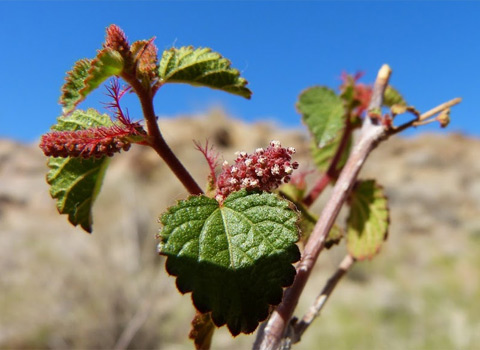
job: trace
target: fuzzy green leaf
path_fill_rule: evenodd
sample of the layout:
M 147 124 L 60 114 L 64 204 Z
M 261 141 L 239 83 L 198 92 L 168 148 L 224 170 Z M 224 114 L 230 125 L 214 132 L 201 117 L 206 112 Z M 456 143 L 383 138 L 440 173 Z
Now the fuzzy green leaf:
M 360 181 L 355 187 L 351 195 L 351 204 L 350 213 L 347 222 L 348 226 L 347 233 L 347 248 L 349 252 L 354 258 L 359 260 L 370 259 L 378 253 L 383 242 L 387 237 L 389 221 L 389 215 L 388 202 L 382 187 L 376 184 L 374 180 Z
M 244 97 L 250 99 L 252 92 L 245 86 L 249 83 L 240 76 L 240 72 L 237 69 L 231 68 L 231 62 L 216 52 L 212 52 L 209 48 L 196 48 L 190 47 L 173 48 L 164 51 L 159 65 L 159 75 L 161 83 L 186 83 L 195 86 L 202 86 L 217 89 Z
M 57 199 L 57 209 L 62 214 L 67 214 L 70 222 L 75 226 L 79 224 L 86 231 L 90 233 L 92 230 L 92 206 L 99 192 L 109 160 L 108 156 L 100 159 L 66 158 L 58 158 L 50 157 L 48 163 L 50 170 L 47 175 L 47 181 L 50 186 L 50 193 L 53 198 Z M 51 129 L 57 131 L 86 129 L 91 127 L 110 126 L 113 124 L 109 116 L 105 114 L 101 115 L 93 109 L 89 109 L 88 111 L 76 110 L 71 115 L 58 118 L 58 123 Z
M 73 110 L 78 103 L 83 100 L 83 96 L 79 93 L 85 86 L 85 80 L 88 75 L 88 71 L 91 65 L 91 60 L 87 59 L 82 59 L 77 61 L 71 71 L 68 72 L 65 79 L 66 81 L 62 88 L 62 94 L 60 98 L 60 102 L 63 106 L 63 112 L 67 113 Z
M 394 88 L 390 85 L 386 88 L 384 95 L 383 102 L 383 106 L 391 107 L 395 105 L 407 106 L 407 103 L 401 94 Z
M 96 57 L 92 60 L 84 59 L 77 61 L 72 70 L 67 73 L 66 82 L 62 88 L 62 94 L 60 98 L 60 102 L 63 107 L 63 114 L 69 114 L 79 103 L 85 99 L 88 94 L 94 90 L 109 77 L 120 74 L 123 70 L 124 62 L 120 53 L 108 48 L 99 51 Z
M 216 200 L 203 196 L 195 196 L 180 202 L 161 216 L 162 229 L 159 234 L 161 241 L 159 245 L 159 252 L 167 257 L 166 267 L 169 274 L 177 276 L 176 284 L 181 293 L 191 292 L 194 305 L 202 313 L 211 311 L 212 320 L 218 327 L 226 324 L 233 335 L 253 332 L 261 321 L 268 316 L 269 305 L 279 304 L 282 297 L 282 288 L 292 284 L 295 274 L 295 269 L 291 264 L 299 259 L 299 250 L 295 243 L 298 239 L 298 213 L 291 207 L 291 203 L 271 193 L 241 191 L 230 194 L 221 206 Z
M 312 134 L 319 148 L 322 148 L 336 139 L 344 127 L 346 118 L 344 106 L 342 99 L 331 89 L 324 87 L 316 86 L 303 91 L 300 95 L 297 104 L 297 108 L 304 122 L 307 126 Z

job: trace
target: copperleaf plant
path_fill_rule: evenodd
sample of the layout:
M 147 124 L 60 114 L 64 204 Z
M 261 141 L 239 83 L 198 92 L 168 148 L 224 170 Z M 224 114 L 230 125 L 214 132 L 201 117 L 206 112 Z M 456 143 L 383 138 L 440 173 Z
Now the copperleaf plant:
M 250 99 L 252 94 L 245 80 L 226 57 L 208 48 L 181 47 L 168 49 L 159 55 L 153 39 L 130 42 L 117 25 L 107 27 L 105 43 L 94 58 L 78 60 L 67 74 L 61 93 L 62 114 L 49 132 L 42 136 L 40 147 L 49 158 L 47 180 L 59 212 L 68 216 L 69 221 L 90 233 L 93 228 L 92 207 L 99 193 L 111 156 L 129 150 L 132 145 L 152 147 L 191 195 L 165 211 L 160 217 L 161 227 L 157 235 L 159 254 L 166 256 L 166 271 L 175 278 L 178 291 L 191 294 L 196 311 L 190 335 L 198 349 L 209 348 L 215 327 L 226 325 L 233 336 L 255 331 L 260 323 L 270 317 L 267 327 L 258 332 L 255 347 L 266 348 L 288 347 L 299 338 L 305 328 L 288 322 L 314 262 L 323 248 L 337 247 L 343 238 L 346 242 L 348 262 L 371 259 L 378 253 L 387 236 L 389 221 L 388 203 L 382 187 L 374 180 L 357 180 L 358 171 L 369 153 L 379 142 L 408 127 L 438 120 L 444 127 L 448 122 L 449 108 L 460 101 L 455 100 L 423 115 L 407 104 L 398 91 L 388 85 L 389 67 L 383 66 L 373 87 L 358 82 L 360 75 L 342 75 L 343 82 L 338 91 L 322 86 L 307 88 L 298 97 L 297 109 L 311 134 L 311 151 L 318 177 L 309 189 L 305 179 L 308 171 L 293 173 L 300 165 L 293 160 L 295 149 L 274 141 L 249 153 L 240 150 L 232 164 L 225 162 L 220 166 L 213 147 L 196 143 L 196 147 L 204 156 L 210 171 L 207 188 L 203 190 L 167 145 L 158 126 L 153 105 L 154 96 L 164 84 L 180 83 L 215 89 Z M 101 113 L 93 109 L 81 110 L 76 107 L 106 81 L 110 101 L 106 106 L 111 115 Z M 133 121 L 119 104 L 126 91 L 138 95 L 145 121 Z M 309 208 L 328 185 L 334 185 L 334 192 L 320 217 Z M 409 113 L 413 116 L 409 122 L 395 127 L 393 118 L 399 113 Z M 344 203 L 350 207 L 346 222 L 334 222 Z M 361 130 L 360 140 L 354 142 L 354 130 Z

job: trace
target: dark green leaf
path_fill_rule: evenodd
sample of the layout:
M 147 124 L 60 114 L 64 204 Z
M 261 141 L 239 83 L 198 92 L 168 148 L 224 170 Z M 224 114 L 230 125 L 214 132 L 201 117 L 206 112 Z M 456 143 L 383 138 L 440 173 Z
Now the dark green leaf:
M 167 256 L 166 269 L 172 275 L 177 276 L 176 284 L 181 293 L 191 292 L 194 305 L 202 313 L 211 311 L 212 318 L 217 327 L 226 324 L 233 335 L 253 332 L 261 321 L 268 317 L 269 305 L 277 305 L 282 299 L 282 287 L 292 284 L 295 274 L 295 269 L 291 264 L 299 259 L 299 250 L 295 243 L 298 239 L 298 213 L 291 207 L 291 203 L 271 193 L 249 192 L 243 190 L 231 194 L 221 206 L 216 200 L 203 196 L 196 196 L 180 202 L 161 216 L 161 221 L 164 226 L 159 235 L 161 241 L 159 248 L 160 253 Z
M 388 233 L 389 217 L 388 203 L 382 187 L 376 184 L 374 180 L 358 182 L 351 194 L 351 204 L 350 213 L 347 222 L 348 226 L 347 233 L 347 248 L 350 254 L 356 259 L 360 260 L 367 259 L 371 259 L 379 250 Z
M 83 229 L 88 232 L 92 232 L 92 207 L 96 197 L 99 192 L 109 160 L 105 157 L 100 159 L 64 158 L 58 158 L 50 157 L 48 163 L 50 170 L 47 175 L 47 181 L 50 185 L 50 193 L 53 198 L 57 199 L 57 209 L 62 214 L 67 214 L 71 223 L 76 226 L 80 224 Z M 56 131 L 85 129 L 88 128 L 102 126 L 111 126 L 112 123 L 108 115 L 100 115 L 93 108 L 86 111 L 76 110 L 69 116 L 58 118 L 58 124 L 51 128 Z
M 308 127 L 313 136 L 318 147 L 322 148 L 337 138 L 345 126 L 345 112 L 342 99 L 332 90 L 325 87 L 316 86 L 308 89 L 301 93 L 297 105 L 298 112 L 302 114 L 303 120 Z
M 196 86 L 202 86 L 217 89 L 247 98 L 250 98 L 252 93 L 246 86 L 248 84 L 246 80 L 240 76 L 240 72 L 237 69 L 231 68 L 231 62 L 227 59 L 222 57 L 219 53 L 213 52 L 208 48 L 180 47 L 164 51 L 159 67 L 159 76 L 162 83 L 185 83 Z

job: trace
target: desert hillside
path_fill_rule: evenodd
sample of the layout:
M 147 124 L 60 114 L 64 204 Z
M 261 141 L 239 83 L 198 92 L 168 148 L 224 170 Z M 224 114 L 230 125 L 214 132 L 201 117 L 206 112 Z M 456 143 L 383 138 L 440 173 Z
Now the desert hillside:
M 45 183 L 46 159 L 36 145 L 27 145 L 0 139 L 0 349 L 110 349 L 114 348 L 157 349 L 189 349 L 193 347 L 186 338 L 193 311 L 189 296 L 181 296 L 164 270 L 164 260 L 156 254 L 157 217 L 165 208 L 187 195 L 182 187 L 152 150 L 139 146 L 113 158 L 94 209 L 94 233 L 89 235 L 69 224 L 66 217 L 58 215 Z M 377 258 L 370 262 L 359 262 L 334 293 L 323 313 L 296 349 L 475 349 L 480 345 L 480 141 L 455 134 L 441 135 L 427 134 L 413 138 L 395 137 L 382 144 L 371 156 L 361 174 L 363 178 L 376 177 L 386 190 L 391 210 L 391 227 L 388 240 Z M 247 124 L 226 117 L 217 110 L 209 115 L 160 120 L 161 128 L 168 142 L 201 185 L 206 179 L 208 167 L 200 152 L 194 150 L 192 139 L 203 141 L 208 137 L 228 161 L 237 150 L 252 151 L 274 139 L 280 140 L 284 146 L 294 146 L 298 151 L 296 159 L 304 169 L 314 169 L 309 161 L 306 135 L 302 130 L 279 130 L 270 124 Z M 305 309 L 344 255 L 345 249 L 341 246 L 321 256 L 315 276 L 307 286 L 301 309 Z M 249 349 L 253 336 L 241 336 L 233 341 L 225 329 L 220 329 L 214 340 L 214 349 Z M 324 201 L 323 196 L 313 208 L 318 214 Z

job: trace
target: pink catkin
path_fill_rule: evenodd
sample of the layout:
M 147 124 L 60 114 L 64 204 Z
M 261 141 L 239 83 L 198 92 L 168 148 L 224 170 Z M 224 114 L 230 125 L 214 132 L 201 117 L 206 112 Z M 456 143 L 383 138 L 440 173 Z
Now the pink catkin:
M 273 191 L 283 183 L 290 181 L 293 170 L 298 168 L 298 162 L 291 162 L 291 157 L 295 152 L 295 148 L 285 148 L 277 141 L 271 141 L 269 146 L 265 149 L 260 148 L 250 155 L 244 152 L 238 152 L 234 165 L 229 166 L 227 162 L 224 162 L 222 172 L 217 179 L 217 191 L 216 198 L 220 203 L 231 193 L 242 189 L 253 190 Z
M 72 131 L 56 131 L 48 133 L 42 136 L 40 146 L 46 156 L 61 157 L 81 157 L 86 159 L 91 158 L 100 158 L 104 156 L 112 156 L 122 150 L 126 151 L 131 147 L 127 137 L 140 134 L 135 127 L 135 123 L 128 127 L 123 128 L 119 126 L 91 128 L 91 129 Z

